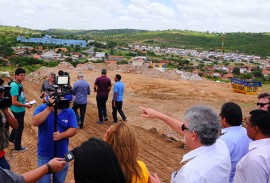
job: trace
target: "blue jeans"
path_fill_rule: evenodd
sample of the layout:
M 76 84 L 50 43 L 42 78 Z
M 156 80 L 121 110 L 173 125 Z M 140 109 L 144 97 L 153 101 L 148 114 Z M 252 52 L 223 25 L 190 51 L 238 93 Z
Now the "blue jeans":
M 10 165 L 9 164 L 5 158 L 5 156 L 2 156 L 0 159 L 0 166 L 1 168 L 10 170 Z
M 36 182 L 38 183 L 49 183 L 53 182 L 54 183 L 63 183 L 65 182 L 66 174 L 67 176 L 68 166 L 69 164 L 67 163 L 64 168 L 64 169 L 59 172 L 51 174 L 46 175 L 42 177 L 39 181 Z M 43 165 L 51 160 L 51 158 L 38 156 L 38 167 L 42 166 Z

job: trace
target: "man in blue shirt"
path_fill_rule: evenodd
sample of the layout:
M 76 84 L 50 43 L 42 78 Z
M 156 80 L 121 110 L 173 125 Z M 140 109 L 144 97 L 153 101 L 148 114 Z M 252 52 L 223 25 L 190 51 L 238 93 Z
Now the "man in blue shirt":
M 117 116 L 117 111 L 119 112 L 120 116 L 121 116 L 123 121 L 126 121 L 127 119 L 122 109 L 123 102 L 124 84 L 121 80 L 121 75 L 117 74 L 115 77 L 115 81 L 116 83 L 114 85 L 112 101 L 112 113 L 114 121 L 115 124 L 118 121 Z
M 231 170 L 229 182 L 233 182 L 233 180 L 235 173 L 236 169 L 236 165 L 240 160 L 241 158 L 247 154 L 249 144 L 252 140 L 248 137 L 247 133 L 246 128 L 242 127 L 242 112 L 240 106 L 232 102 L 228 102 L 228 103 L 223 104 L 220 114 L 221 120 L 221 124 L 223 128 L 222 131 L 222 136 L 218 137 L 223 141 L 224 141 L 228 148 L 230 153 L 231 163 Z
M 84 76 L 82 72 L 78 72 L 77 77 L 78 81 L 75 82 L 72 89 L 72 94 L 75 95 L 75 99 L 73 103 L 73 107 L 72 107 L 76 115 L 77 121 L 79 125 L 80 123 L 80 128 L 83 128 L 86 109 L 87 103 L 87 96 L 90 95 L 90 85 L 84 80 Z M 77 111 L 79 108 L 80 110 L 80 117 Z
M 69 138 L 73 136 L 77 133 L 77 129 L 78 125 L 77 126 L 76 116 L 74 112 L 71 108 L 63 109 L 57 109 L 57 130 L 55 133 L 54 111 L 54 106 L 46 104 L 40 104 L 35 110 L 33 116 L 33 126 L 38 126 L 38 165 L 39 167 L 45 164 L 55 157 L 59 157 L 63 158 L 68 151 Z M 65 182 L 65 178 L 68 170 L 68 163 L 63 170 L 57 173 L 53 173 L 53 183 L 61 183 Z M 51 182 L 51 174 L 44 176 L 38 183 L 46 183 Z M 52 105 L 54 103 L 54 99 L 50 98 L 49 100 Z

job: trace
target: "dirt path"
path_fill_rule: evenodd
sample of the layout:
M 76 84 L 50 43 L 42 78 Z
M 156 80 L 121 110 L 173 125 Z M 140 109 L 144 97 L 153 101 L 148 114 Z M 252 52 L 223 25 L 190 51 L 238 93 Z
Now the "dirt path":
M 181 142 L 176 142 L 161 134 L 169 135 L 179 139 L 182 138 L 159 120 L 151 120 L 140 117 L 141 113 L 139 106 L 151 107 L 182 120 L 182 118 L 185 110 L 193 105 L 204 104 L 211 105 L 218 111 L 223 102 L 233 101 L 238 103 L 242 107 L 244 114 L 255 107 L 254 103 L 256 100 L 256 95 L 245 95 L 232 92 L 228 84 L 217 83 L 208 81 L 190 81 L 176 80 L 156 79 L 150 78 L 140 75 L 120 73 L 126 86 L 124 102 L 123 108 L 128 118 L 128 123 L 133 126 L 138 137 L 140 151 L 139 152 L 139 158 L 145 162 L 150 172 L 157 172 L 163 182 L 170 182 L 170 177 L 172 172 L 179 169 L 182 156 L 189 150 L 185 147 L 183 148 Z M 35 106 L 27 111 L 25 118 L 25 127 L 23 135 L 23 145 L 30 148 L 27 152 L 17 153 L 12 150 L 14 147 L 12 143 L 6 151 L 6 156 L 11 165 L 11 169 L 17 173 L 22 173 L 31 170 L 37 166 L 37 128 L 32 126 L 32 116 Z M 97 111 L 95 97 L 93 92 L 89 98 L 86 115 L 85 128 L 79 130 L 78 134 L 70 139 L 70 149 L 79 145 L 84 141 L 91 137 L 97 137 L 102 138 L 106 130 L 113 122 L 107 122 L 103 125 L 97 124 Z M 40 81 L 34 80 L 29 78 L 24 82 L 24 86 L 28 100 L 37 100 L 38 104 L 42 103 L 39 97 Z M 95 78 L 99 76 L 99 72 L 89 71 L 85 71 L 87 81 L 89 81 L 92 88 Z M 73 164 L 71 163 L 67 177 L 66 182 L 73 179 Z M 76 70 L 69 70 L 71 77 L 72 86 L 76 77 Z M 110 119 L 111 121 L 111 94 L 107 104 Z M 109 72 L 107 77 L 113 78 L 116 72 Z M 43 71 L 46 73 L 38 73 L 43 76 L 50 71 Z

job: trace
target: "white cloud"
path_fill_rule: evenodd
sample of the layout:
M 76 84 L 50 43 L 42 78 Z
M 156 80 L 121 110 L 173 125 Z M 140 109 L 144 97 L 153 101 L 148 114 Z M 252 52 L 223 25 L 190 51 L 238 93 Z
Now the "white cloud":
M 269 32 L 270 28 L 269 18 L 270 16 L 270 1 L 266 0 L 214 0 L 167 0 L 165 3 L 160 0 L 131 0 L 123 4 L 123 0 L 56 0 L 0 0 L 0 24 L 13 26 L 18 25 L 24 27 L 38 29 L 60 28 L 73 29 L 95 29 L 128 28 L 153 30 L 174 29 L 186 29 L 202 31 L 235 32 L 241 31 L 262 32 Z

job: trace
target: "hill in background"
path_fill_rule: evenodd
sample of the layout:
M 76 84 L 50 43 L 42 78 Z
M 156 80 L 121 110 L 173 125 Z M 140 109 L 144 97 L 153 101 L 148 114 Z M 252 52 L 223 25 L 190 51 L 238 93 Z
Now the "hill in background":
M 222 37 L 222 33 L 197 32 L 195 31 L 179 30 L 151 31 L 144 30 L 126 29 L 91 30 L 77 30 L 55 29 L 51 29 L 43 31 L 41 30 L 34 30 L 18 27 L 0 26 L 0 45 L 13 44 L 17 35 L 23 35 L 29 37 L 41 37 L 47 34 L 51 35 L 54 37 L 69 39 L 82 39 L 100 41 L 104 42 L 113 41 L 120 45 L 135 44 L 161 47 L 166 48 L 170 47 L 188 49 L 195 49 L 201 51 L 221 51 Z M 270 33 L 252 33 L 239 32 L 235 33 L 230 33 L 224 34 L 224 52 L 238 52 L 250 55 L 258 55 L 264 57 L 270 56 L 270 52 L 269 48 L 270 42 Z

